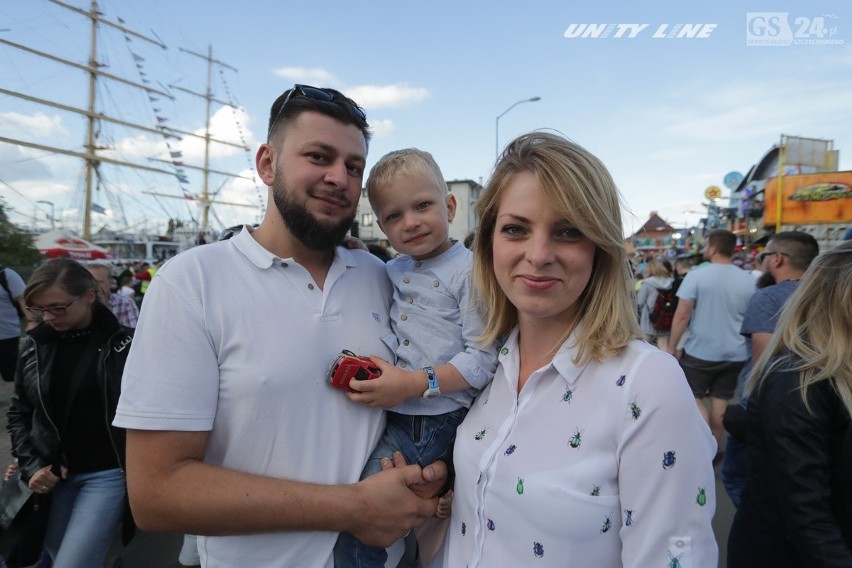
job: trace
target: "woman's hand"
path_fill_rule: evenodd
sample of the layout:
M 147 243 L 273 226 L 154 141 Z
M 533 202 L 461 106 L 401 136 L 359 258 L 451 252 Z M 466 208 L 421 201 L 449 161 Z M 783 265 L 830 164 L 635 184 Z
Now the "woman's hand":
M 67 469 L 64 467 L 61 468 L 61 478 L 53 474 L 51 470 L 53 466 L 49 465 L 38 470 L 30 479 L 28 485 L 31 490 L 35 493 L 44 494 L 50 493 L 61 479 L 67 478 Z

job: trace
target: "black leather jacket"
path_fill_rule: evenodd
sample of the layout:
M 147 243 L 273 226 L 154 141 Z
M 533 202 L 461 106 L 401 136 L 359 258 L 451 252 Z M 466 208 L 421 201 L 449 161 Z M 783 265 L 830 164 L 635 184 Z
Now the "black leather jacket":
M 747 410 L 750 469 L 743 500 L 749 499 L 758 517 L 750 520 L 767 525 L 775 530 L 752 532 L 750 546 L 786 549 L 799 558 L 795 565 L 813 567 L 852 567 L 852 418 L 830 382 L 822 380 L 807 390 L 809 409 L 803 403 L 799 386 L 799 373 L 790 370 L 788 362 L 785 367 L 770 374 L 763 383 L 759 391 L 750 397 Z
M 64 460 L 60 453 L 60 433 L 56 424 L 55 412 L 51 405 L 50 392 L 53 366 L 57 348 L 58 334 L 44 323 L 29 332 L 19 361 L 15 378 L 15 388 L 8 413 L 8 430 L 11 436 L 13 454 L 17 457 L 23 478 L 26 482 L 40 469 L 50 464 L 63 465 Z M 112 426 L 120 392 L 122 373 L 132 340 L 133 330 L 120 325 L 110 310 L 98 302 L 93 305 L 99 337 L 107 338 L 98 348 L 97 359 L 97 376 L 102 394 L 103 418 L 107 426 L 118 463 L 125 467 L 125 430 Z

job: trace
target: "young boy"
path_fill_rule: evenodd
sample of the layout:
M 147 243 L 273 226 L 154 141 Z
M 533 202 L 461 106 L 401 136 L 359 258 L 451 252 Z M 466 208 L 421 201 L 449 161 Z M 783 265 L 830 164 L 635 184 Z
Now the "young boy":
M 367 182 L 367 193 L 378 222 L 394 249 L 403 254 L 387 264 L 387 271 L 395 289 L 391 315 L 396 366 L 375 357 L 373 361 L 382 371 L 381 377 L 367 381 L 353 381 L 351 387 L 359 392 L 349 394 L 350 400 L 389 409 L 386 431 L 362 473 L 362 478 L 381 470 L 381 460 L 399 450 L 409 462 L 424 466 L 438 459 L 450 462 L 456 428 L 464 417 L 474 397 L 493 377 L 497 361 L 496 346 L 480 346 L 476 341 L 484 327 L 471 298 L 471 252 L 460 243 L 449 239 L 449 224 L 455 215 L 456 197 L 450 195 L 439 167 L 429 153 L 414 148 L 387 153 L 372 169 Z M 387 551 L 367 546 L 345 533 L 340 536 L 335 551 L 335 567 L 368 566 L 384 567 Z

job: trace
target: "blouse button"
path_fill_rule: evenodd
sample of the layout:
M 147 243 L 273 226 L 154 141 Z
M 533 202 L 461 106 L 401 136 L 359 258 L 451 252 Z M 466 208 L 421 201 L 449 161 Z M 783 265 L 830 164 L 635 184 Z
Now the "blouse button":
M 408 317 L 407 314 L 404 314 L 400 316 L 400 319 L 403 321 L 407 321 Z
M 311 283 L 309 283 L 307 287 L 308 287 L 309 290 L 314 290 L 314 285 Z
M 410 345 L 410 341 L 407 339 L 403 341 L 403 345 L 405 346 L 409 346 Z
M 407 284 L 410 283 L 410 278 L 408 277 L 404 277 L 403 280 L 403 282 Z
M 436 288 L 440 286 L 440 282 L 437 280 L 436 279 L 433 283 L 433 286 Z
M 409 304 L 413 304 L 414 301 L 413 298 L 409 297 L 407 300 L 408 305 Z

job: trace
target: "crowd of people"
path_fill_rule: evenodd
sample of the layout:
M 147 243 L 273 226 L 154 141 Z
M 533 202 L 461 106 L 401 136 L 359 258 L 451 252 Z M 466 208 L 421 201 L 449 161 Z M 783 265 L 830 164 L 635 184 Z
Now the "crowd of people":
M 447 237 L 457 207 L 431 154 L 415 148 L 393 152 L 376 162 L 365 184 L 378 221 L 398 256 L 382 258 L 346 238 L 361 194 L 370 133 L 364 110 L 337 90 L 295 85 L 275 100 L 255 162 L 270 202 L 261 225 L 232 232 L 228 239 L 187 250 L 157 269 L 137 267 L 144 307 L 133 313 L 122 291 L 130 281 L 104 267 L 62 259 L 46 262 L 25 284 L 10 277 L 10 300 L 17 301 L 31 327 L 12 372 L 15 388 L 8 417 L 15 465 L 8 474 L 52 502 L 44 542 L 44 564 L 64 568 L 102 566 L 118 527 L 184 533 L 201 567 L 298 566 L 500 567 L 505 566 L 717 567 L 720 555 L 711 524 L 716 504 L 714 465 L 722 461 L 725 486 L 737 508 L 727 555 L 728 566 L 852 566 L 852 360 L 852 242 L 821 254 L 810 236 L 794 231 L 775 234 L 748 266 L 735 263 L 736 235 L 723 229 L 706 234 L 699 264 L 684 258 L 646 258 L 636 277 L 624 245 L 620 195 L 605 165 L 585 148 L 557 134 L 534 131 L 509 142 L 476 205 L 477 227 L 469 243 Z M 343 351 L 362 356 L 379 377 L 334 390 L 327 382 L 328 367 Z

